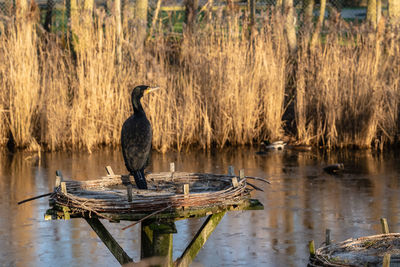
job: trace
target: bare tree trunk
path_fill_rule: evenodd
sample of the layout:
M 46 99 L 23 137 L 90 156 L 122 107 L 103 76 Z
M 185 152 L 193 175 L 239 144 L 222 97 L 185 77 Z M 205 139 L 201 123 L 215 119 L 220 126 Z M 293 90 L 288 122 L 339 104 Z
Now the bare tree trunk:
M 314 32 L 310 42 L 310 48 L 312 49 L 316 44 L 319 38 L 320 33 L 322 28 L 325 14 L 326 6 L 326 0 L 321 0 L 320 5 L 320 12 L 318 21 Z
M 185 17 L 186 31 L 188 32 L 192 32 L 194 26 L 197 13 L 198 5 L 198 0 L 186 0 L 184 1 L 185 9 Z
M 92 22 L 92 16 L 93 12 L 94 0 L 86 0 L 82 1 L 76 0 L 67 0 L 67 8 L 69 11 L 69 17 L 70 23 L 69 25 L 70 29 L 72 46 L 75 53 L 85 49 L 88 44 L 87 35 L 87 31 L 89 26 Z
M 135 23 L 137 28 L 138 34 L 138 42 L 143 43 L 146 37 L 147 27 L 147 20 L 148 4 L 148 0 L 136 0 L 135 13 Z
M 50 32 L 51 28 L 53 12 L 53 9 L 55 5 L 55 1 L 51 0 L 47 0 L 47 9 L 45 19 L 45 21 L 43 26 L 46 31 Z
M 17 0 L 15 1 L 16 9 L 16 17 L 17 19 L 21 18 L 25 16 L 28 10 L 28 4 L 27 0 Z
M 376 0 L 376 24 L 378 25 L 381 18 L 382 12 L 382 0 Z
M 276 10 L 281 11 L 283 10 L 283 0 L 277 0 L 276 3 Z
M 376 25 L 377 17 L 377 0 L 368 0 L 367 9 L 366 20 L 375 30 L 377 23 Z
M 303 0 L 303 7 L 302 5 L 303 13 L 303 20 L 304 25 L 308 27 L 311 25 L 313 17 L 314 1 L 315 0 Z
M 158 18 L 159 12 L 161 8 L 162 0 L 158 0 L 156 8 L 153 14 L 153 17 L 152 22 L 150 27 L 149 32 L 147 39 L 148 40 L 152 38 L 153 32 L 156 25 L 157 20 Z
M 114 0 L 114 10 L 115 26 L 117 38 L 116 51 L 116 59 L 118 66 L 122 61 L 122 50 L 121 46 L 122 40 L 122 28 L 121 9 L 121 0 Z
M 296 26 L 296 20 L 295 13 L 293 5 L 293 0 L 284 0 L 284 4 L 283 5 L 285 13 L 285 31 L 290 51 L 293 55 L 296 52 L 297 48 Z
M 388 0 L 388 11 L 389 21 L 391 25 L 396 26 L 400 25 L 400 1 L 398 0 Z
M 148 0 L 136 0 L 135 14 L 135 18 L 142 21 L 142 23 L 146 24 L 147 22 L 148 3 Z

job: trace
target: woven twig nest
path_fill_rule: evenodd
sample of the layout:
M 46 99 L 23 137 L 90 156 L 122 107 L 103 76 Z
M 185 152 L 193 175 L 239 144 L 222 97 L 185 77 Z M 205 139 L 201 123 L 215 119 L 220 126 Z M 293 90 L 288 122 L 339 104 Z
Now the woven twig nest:
M 315 257 L 310 260 L 309 266 L 382 266 L 383 258 L 385 254 L 391 254 L 391 264 L 400 264 L 400 233 L 391 233 L 389 234 L 385 234 L 362 237 L 355 239 L 350 239 L 334 244 L 322 247 L 316 250 Z
M 167 172 L 165 173 L 151 174 L 147 175 L 148 186 L 149 190 L 140 190 L 133 186 L 132 189 L 132 198 L 130 202 L 128 199 L 127 188 L 126 184 L 130 181 L 128 176 L 117 175 L 104 177 L 101 179 L 85 181 L 65 181 L 66 185 L 67 193 L 62 192 L 61 187 L 57 187 L 51 198 L 56 204 L 70 208 L 74 212 L 81 212 L 86 211 L 98 213 L 116 213 L 149 212 L 156 211 L 169 206 L 172 208 L 218 205 L 231 205 L 248 196 L 250 190 L 246 188 L 246 178 L 241 179 L 237 178 L 237 184 L 233 185 L 231 176 L 211 174 L 190 173 L 182 172 Z M 184 194 L 183 188 L 185 184 L 189 184 L 189 194 Z

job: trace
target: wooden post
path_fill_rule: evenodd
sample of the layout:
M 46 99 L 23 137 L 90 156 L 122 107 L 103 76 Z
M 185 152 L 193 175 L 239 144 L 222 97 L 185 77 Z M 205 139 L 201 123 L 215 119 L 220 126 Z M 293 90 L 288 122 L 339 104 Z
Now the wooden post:
M 215 214 L 208 216 L 208 217 L 194 237 L 190 243 L 181 256 L 176 260 L 175 265 L 177 267 L 185 266 L 189 266 L 198 253 L 201 249 L 211 234 L 217 226 L 222 219 L 226 212 L 223 212 Z
M 238 182 L 237 177 L 234 177 L 231 179 L 232 183 L 232 184 L 234 188 L 238 187 Z
M 309 247 L 310 257 L 314 257 L 315 255 L 315 249 L 314 240 L 311 240 L 309 243 Z
M 381 218 L 380 221 L 381 221 L 382 231 L 383 234 L 387 234 L 389 233 L 389 229 L 386 218 Z
M 175 166 L 174 162 L 171 162 L 170 165 L 170 171 L 171 173 L 175 172 Z
M 189 194 L 189 184 L 184 184 L 184 194 L 186 198 Z
M 127 188 L 128 202 L 131 202 L 132 200 L 132 186 L 133 185 L 129 184 L 128 183 Z
M 61 183 L 63 180 L 62 172 L 59 170 L 56 171 L 56 175 L 55 188 L 56 188 L 61 185 Z
M 233 166 L 229 166 L 228 169 L 228 175 L 230 176 L 234 176 L 235 175 L 234 172 L 234 167 Z
M 382 267 L 389 267 L 390 265 L 391 257 L 392 256 L 388 253 L 384 255 L 383 260 Z
M 59 185 L 60 187 L 61 182 L 61 178 L 58 176 L 56 176 L 55 187 L 56 189 Z
M 229 166 L 228 169 L 228 174 L 229 176 L 233 176 L 235 175 L 234 172 L 234 168 L 233 166 Z M 238 186 L 238 182 L 237 177 L 234 177 L 231 179 L 233 187 L 237 187 Z M 241 169 L 240 171 L 242 171 Z
M 61 181 L 63 181 L 63 176 L 61 171 L 60 170 L 56 170 L 56 176 L 57 176 L 61 178 Z
M 242 169 L 239 171 L 239 175 L 240 179 L 244 179 L 245 178 L 245 174 L 244 169 Z
M 87 222 L 110 251 L 121 265 L 131 262 L 132 262 L 132 260 L 112 236 L 100 221 L 98 218 L 84 218 Z
M 65 182 L 61 182 L 61 191 L 63 194 L 67 194 L 66 182 L 65 184 Z
M 154 220 L 146 220 L 142 222 L 141 229 L 141 259 L 149 258 L 158 257 L 161 262 L 156 263 L 155 265 L 162 266 L 172 266 L 172 260 L 173 262 L 172 254 L 173 240 L 172 233 L 176 233 L 176 228 L 174 222 L 168 221 L 162 221 L 154 222 Z
M 331 231 L 330 229 L 326 229 L 325 238 L 325 243 L 327 246 L 331 244 Z

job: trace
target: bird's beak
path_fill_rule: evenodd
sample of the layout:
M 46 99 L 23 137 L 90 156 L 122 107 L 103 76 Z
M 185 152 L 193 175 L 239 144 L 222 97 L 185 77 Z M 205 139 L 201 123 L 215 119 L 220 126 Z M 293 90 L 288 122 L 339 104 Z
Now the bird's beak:
M 156 87 L 150 87 L 145 90 L 144 91 L 144 95 L 146 95 L 151 92 L 157 90 L 161 88 L 158 86 Z

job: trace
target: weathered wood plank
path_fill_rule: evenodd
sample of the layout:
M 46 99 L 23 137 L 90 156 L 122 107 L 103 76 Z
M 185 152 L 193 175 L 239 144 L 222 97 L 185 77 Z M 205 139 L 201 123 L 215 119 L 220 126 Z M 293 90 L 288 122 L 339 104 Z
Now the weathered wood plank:
M 185 266 L 189 266 L 197 255 L 211 234 L 217 226 L 225 214 L 227 212 L 222 212 L 216 214 L 210 215 L 203 224 L 190 243 L 183 253 L 182 256 L 177 259 L 174 265 L 178 267 Z
M 110 251 L 121 265 L 124 264 L 128 263 L 133 261 L 122 248 L 112 236 L 100 221 L 99 219 L 95 218 L 84 218 L 87 222 Z

